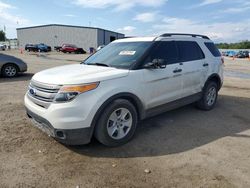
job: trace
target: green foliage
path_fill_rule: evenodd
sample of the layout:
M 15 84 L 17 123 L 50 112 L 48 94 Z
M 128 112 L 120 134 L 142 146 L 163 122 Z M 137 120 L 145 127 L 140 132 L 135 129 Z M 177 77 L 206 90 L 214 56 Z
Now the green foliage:
M 241 41 L 243 42 L 235 43 L 221 43 L 215 45 L 220 49 L 250 49 L 250 41 Z
M 6 41 L 6 36 L 4 31 L 0 30 L 0 41 Z

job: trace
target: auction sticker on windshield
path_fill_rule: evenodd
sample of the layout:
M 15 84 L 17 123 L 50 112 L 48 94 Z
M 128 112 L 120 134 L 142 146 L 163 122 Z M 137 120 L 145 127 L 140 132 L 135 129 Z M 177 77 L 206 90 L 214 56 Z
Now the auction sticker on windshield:
M 118 54 L 121 55 L 127 56 L 131 56 L 135 55 L 136 51 L 122 51 Z

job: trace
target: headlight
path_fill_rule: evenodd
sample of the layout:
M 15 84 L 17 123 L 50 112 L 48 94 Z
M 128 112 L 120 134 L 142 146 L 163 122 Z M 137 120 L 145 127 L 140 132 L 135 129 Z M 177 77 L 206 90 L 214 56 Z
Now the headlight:
M 54 101 L 57 102 L 67 102 L 72 100 L 77 96 L 82 93 L 93 90 L 97 88 L 99 84 L 99 82 L 95 82 L 97 83 L 84 84 L 82 85 L 73 85 L 63 86 L 59 91 L 55 97 Z

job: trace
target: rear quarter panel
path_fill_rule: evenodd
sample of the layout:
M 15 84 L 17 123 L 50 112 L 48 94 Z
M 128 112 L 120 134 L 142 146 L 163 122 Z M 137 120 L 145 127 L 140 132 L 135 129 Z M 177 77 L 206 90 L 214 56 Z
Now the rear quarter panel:
M 206 62 L 209 64 L 207 73 L 205 81 L 209 78 L 210 75 L 215 74 L 219 75 L 222 83 L 223 81 L 223 74 L 224 70 L 223 69 L 224 65 L 222 63 L 222 56 L 218 57 L 213 56 L 213 55 L 210 51 L 206 46 L 204 43 L 207 42 L 211 42 L 211 40 L 203 40 L 198 42 L 203 51 L 205 55 Z

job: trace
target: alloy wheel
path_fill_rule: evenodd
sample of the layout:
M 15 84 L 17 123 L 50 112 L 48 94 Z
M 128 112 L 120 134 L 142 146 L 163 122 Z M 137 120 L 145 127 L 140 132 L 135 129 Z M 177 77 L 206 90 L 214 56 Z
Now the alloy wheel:
M 206 100 L 208 106 L 212 106 L 215 102 L 216 100 L 217 92 L 215 87 L 211 87 L 208 91 L 207 95 Z
M 5 75 L 9 77 L 12 77 L 16 75 L 17 73 L 17 72 L 16 68 L 12 65 L 7 65 L 4 70 Z
M 112 138 L 116 140 L 118 140 L 124 138 L 129 132 L 132 126 L 133 120 L 131 112 L 128 109 L 124 108 L 120 108 L 113 111 L 108 119 L 107 123 L 107 127 L 108 135 Z

